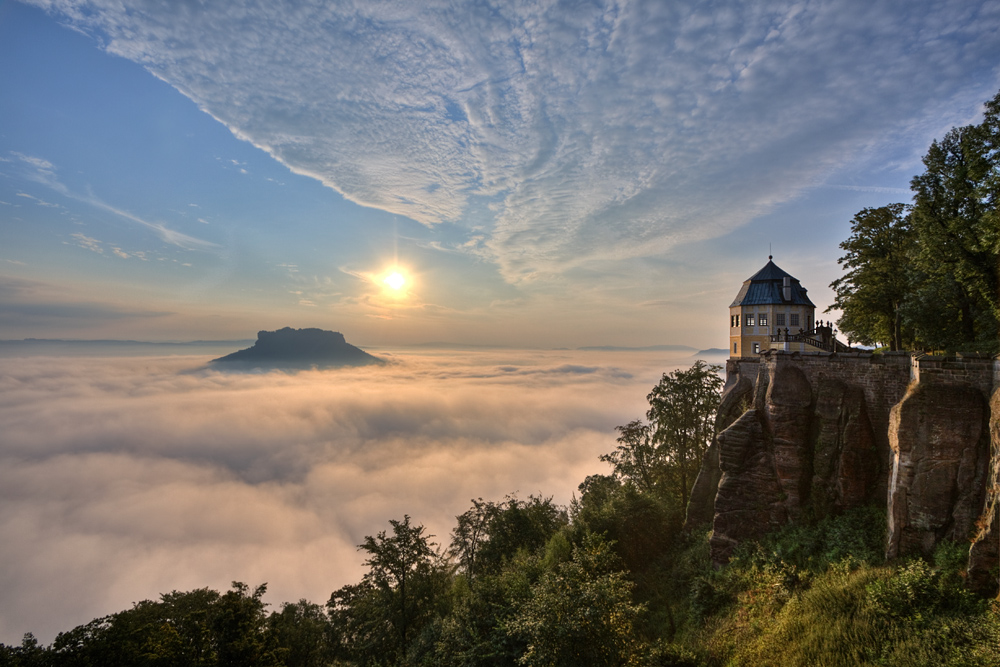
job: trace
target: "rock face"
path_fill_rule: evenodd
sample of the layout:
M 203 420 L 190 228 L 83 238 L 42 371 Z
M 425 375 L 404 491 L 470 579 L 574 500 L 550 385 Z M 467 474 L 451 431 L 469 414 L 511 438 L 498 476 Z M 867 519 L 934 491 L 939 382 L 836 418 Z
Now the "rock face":
M 698 476 L 693 486 L 687 510 L 685 529 L 690 531 L 693 527 L 711 524 L 715 513 L 715 500 L 722 473 L 719 460 L 719 444 L 716 436 L 706 450 Z M 745 378 L 736 376 L 724 389 L 716 416 L 714 428 L 716 434 L 721 433 L 737 420 L 752 403 L 753 383 Z
M 287 327 L 273 332 L 259 331 L 257 341 L 253 346 L 216 359 L 211 363 L 242 367 L 256 367 L 302 369 L 316 367 L 324 368 L 343 366 L 356 366 L 385 363 L 384 361 L 348 344 L 341 333 L 322 330 L 317 328 L 293 329 Z
M 878 490 L 879 469 L 880 465 L 872 425 L 869 418 L 863 391 L 859 388 L 832 378 L 819 383 L 811 424 L 814 430 L 812 460 L 813 474 L 810 486 L 810 500 L 813 516 L 818 519 L 869 503 Z
M 888 558 L 913 554 L 930 555 L 940 539 L 967 541 L 983 508 L 983 493 L 989 453 L 986 424 L 986 406 L 981 392 L 970 386 L 921 384 L 914 383 L 903 400 L 891 410 L 889 433 L 892 455 L 888 513 L 889 527 Z
M 1000 386 L 993 392 L 990 402 L 990 420 L 989 427 L 991 446 L 991 453 L 988 471 L 985 508 L 983 514 L 977 523 L 979 530 L 970 552 L 968 568 L 968 581 L 971 589 L 984 596 L 995 596 L 998 592 L 997 570 L 1000 565 Z
M 769 449 L 761 420 L 756 409 L 749 409 L 728 428 L 718 435 L 719 453 L 719 466 L 722 473 L 715 502 L 715 514 L 710 545 L 713 562 L 717 564 L 728 562 L 733 550 L 741 541 L 758 537 L 785 524 L 787 520 L 787 511 L 782 499 L 783 493 L 776 474 L 774 455 Z
M 712 559 L 718 565 L 726 563 L 740 541 L 759 537 L 786 523 L 818 518 L 868 503 L 876 493 L 879 475 L 879 459 L 862 389 L 835 378 L 821 377 L 811 380 L 790 357 L 761 368 L 753 390 L 744 389 L 745 396 L 753 396 L 752 407 L 717 436 L 720 476 L 714 504 Z M 711 479 L 711 463 L 706 456 L 705 479 Z
M 1000 563 L 1000 359 L 930 357 L 800 356 L 777 352 L 752 360 L 729 361 L 729 376 L 716 424 L 716 438 L 706 455 L 688 507 L 688 526 L 712 519 L 711 555 L 717 567 L 728 561 L 739 542 L 760 537 L 784 524 L 812 521 L 869 503 L 885 503 L 888 517 L 886 556 L 930 555 L 941 540 L 973 541 L 968 562 L 968 586 L 983 595 L 997 595 Z

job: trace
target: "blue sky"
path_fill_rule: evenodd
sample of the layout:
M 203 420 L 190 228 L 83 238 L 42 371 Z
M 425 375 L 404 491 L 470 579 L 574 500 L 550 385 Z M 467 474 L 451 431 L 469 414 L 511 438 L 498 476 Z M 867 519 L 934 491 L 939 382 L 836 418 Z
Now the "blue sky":
M 0 1 L 0 337 L 177 339 L 251 338 L 258 329 L 313 326 L 339 330 L 358 344 L 389 345 L 435 340 L 541 346 L 686 344 L 698 347 L 725 346 L 727 307 L 742 281 L 765 263 L 771 246 L 777 263 L 800 279 L 824 308 L 851 216 L 863 207 L 909 200 L 908 184 L 930 142 L 950 127 L 976 121 L 982 104 L 1000 88 L 1000 7 L 990 2 L 853 2 L 695 3 L 633 2 L 315 2 L 217 3 L 90 0 Z M 395 265 L 410 279 L 401 294 L 385 289 L 380 280 Z

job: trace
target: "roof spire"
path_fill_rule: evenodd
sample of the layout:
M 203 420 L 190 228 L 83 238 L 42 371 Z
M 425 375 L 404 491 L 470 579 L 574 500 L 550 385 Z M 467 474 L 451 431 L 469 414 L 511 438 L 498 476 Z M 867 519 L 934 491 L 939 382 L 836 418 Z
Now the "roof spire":
M 773 244 L 769 243 L 769 254 L 768 258 L 770 262 L 773 258 L 772 251 L 772 245 Z

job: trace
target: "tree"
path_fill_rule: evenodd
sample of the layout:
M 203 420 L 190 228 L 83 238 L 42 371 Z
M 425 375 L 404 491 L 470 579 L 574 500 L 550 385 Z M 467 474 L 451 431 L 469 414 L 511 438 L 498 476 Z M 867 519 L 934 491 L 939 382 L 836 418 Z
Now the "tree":
M 846 253 L 837 260 L 848 272 L 829 286 L 836 292 L 835 302 L 826 310 L 840 309 L 843 314 L 838 320 L 839 328 L 853 340 L 866 345 L 886 344 L 894 351 L 903 349 L 904 330 L 903 305 L 912 290 L 912 275 L 906 269 L 913 252 L 915 237 L 905 204 L 897 203 L 877 208 L 867 208 L 856 214 L 852 222 L 851 236 L 839 245 Z
M 321 606 L 302 599 L 297 603 L 283 603 L 281 611 L 272 613 L 267 620 L 268 631 L 276 645 L 285 651 L 284 660 L 285 667 L 322 667 L 330 662 L 329 645 L 330 623 Z
M 518 662 L 530 667 L 620 666 L 638 664 L 639 643 L 635 636 L 635 624 L 644 607 L 632 603 L 633 584 L 620 566 L 610 545 L 599 535 L 590 533 L 573 549 L 572 560 L 558 565 L 554 571 L 544 573 L 531 590 L 531 594 L 510 624 L 511 630 L 524 636 L 527 642 L 527 650 Z
M 916 263 L 921 273 L 916 301 L 920 306 L 912 314 L 918 334 L 934 347 L 957 350 L 997 351 L 998 322 L 1000 318 L 1000 254 L 1000 231 L 997 211 L 999 154 L 997 148 L 997 115 L 1000 98 L 1000 93 L 987 106 L 986 118 L 981 125 L 952 128 L 940 142 L 934 141 L 923 159 L 926 170 L 911 181 L 914 197 L 912 221 L 917 237 Z
M 479 574 L 497 574 L 505 562 L 522 549 L 534 554 L 543 548 L 554 533 L 567 523 L 566 512 L 552 502 L 552 498 L 530 495 L 527 501 L 520 500 L 515 496 L 509 495 L 501 502 L 473 500 L 473 507 L 457 517 L 457 524 L 452 534 L 451 553 L 455 554 L 471 585 Z
M 615 477 L 644 491 L 658 494 L 676 503 L 680 511 L 684 511 L 703 456 L 714 435 L 714 421 L 723 383 L 719 373 L 722 367 L 698 360 L 691 368 L 665 374 L 647 397 L 650 407 L 647 412 L 648 426 L 637 420 L 619 428 L 618 448 L 600 459 L 613 464 Z
M 358 548 L 369 555 L 364 564 L 370 568 L 359 584 L 344 587 L 333 593 L 327 605 L 334 631 L 340 638 L 339 654 L 363 665 L 380 664 L 387 660 L 392 664 L 406 664 L 408 651 L 420 631 L 434 618 L 437 601 L 442 597 L 446 584 L 445 573 L 429 535 L 424 534 L 424 527 L 411 525 L 409 516 L 405 515 L 403 521 L 390 520 L 392 536 L 381 530 L 375 537 L 367 536 Z

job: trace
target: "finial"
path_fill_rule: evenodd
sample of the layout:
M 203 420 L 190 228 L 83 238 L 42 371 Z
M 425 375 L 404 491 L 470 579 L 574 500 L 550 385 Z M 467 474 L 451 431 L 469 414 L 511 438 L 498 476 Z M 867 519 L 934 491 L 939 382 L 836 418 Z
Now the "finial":
M 769 254 L 768 258 L 770 262 L 773 258 L 772 253 L 772 245 L 773 244 L 769 243 Z

